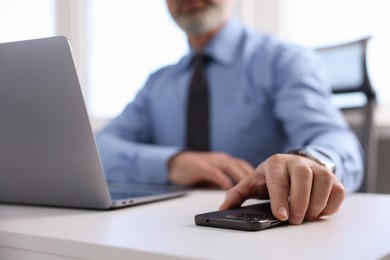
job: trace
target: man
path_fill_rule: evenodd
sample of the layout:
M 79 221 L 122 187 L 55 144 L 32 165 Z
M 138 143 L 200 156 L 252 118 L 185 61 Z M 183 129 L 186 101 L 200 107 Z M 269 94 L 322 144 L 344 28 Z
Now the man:
M 304 220 L 314 220 L 321 216 L 335 213 L 341 205 L 345 193 L 358 189 L 362 176 L 362 157 L 357 140 L 348 129 L 338 110 L 331 105 L 329 88 L 323 83 L 315 57 L 312 53 L 301 48 L 283 43 L 272 37 L 250 31 L 231 18 L 232 0 L 166 0 L 169 11 L 176 22 L 186 32 L 191 51 L 175 65 L 165 67 L 152 74 L 133 102 L 96 137 L 108 180 L 114 182 L 148 182 L 187 185 L 211 184 L 229 190 L 221 209 L 237 206 L 249 198 L 270 198 L 273 214 L 280 220 L 287 220 L 292 224 L 300 224 Z M 193 109 L 192 92 L 207 89 L 202 94 L 208 99 Z M 192 74 L 202 78 L 199 89 L 192 88 Z M 191 122 L 191 117 L 208 118 L 205 122 Z M 336 172 L 330 166 L 331 162 L 337 166 Z M 195 136 L 199 141 L 190 141 Z

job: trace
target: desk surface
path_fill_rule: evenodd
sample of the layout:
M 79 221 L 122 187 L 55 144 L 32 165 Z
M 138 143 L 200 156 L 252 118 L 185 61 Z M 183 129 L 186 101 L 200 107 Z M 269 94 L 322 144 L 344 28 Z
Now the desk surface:
M 305 223 L 299 226 L 284 226 L 257 232 L 250 232 L 201 227 L 194 225 L 194 214 L 215 210 L 224 199 L 224 191 L 193 191 L 185 197 L 110 211 L 99 211 L 7 205 L 0 205 L 0 258 L 9 257 L 23 257 L 30 254 L 37 258 L 60 259 L 72 258 L 93 259 L 128 259 L 132 257 L 155 259 L 193 258 L 222 259 L 276 258 L 295 259 L 376 259 L 390 255 L 390 224 L 388 220 L 390 213 L 390 195 L 354 194 L 347 197 L 340 212 L 335 215 L 319 221 Z

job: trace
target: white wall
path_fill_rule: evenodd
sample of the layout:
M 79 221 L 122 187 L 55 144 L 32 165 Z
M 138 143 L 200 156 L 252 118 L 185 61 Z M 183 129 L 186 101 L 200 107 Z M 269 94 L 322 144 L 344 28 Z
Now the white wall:
M 241 0 L 239 3 L 239 14 L 242 21 L 247 25 L 257 30 L 259 30 L 277 35 L 281 35 L 281 21 L 280 19 L 281 15 L 281 11 L 280 0 Z

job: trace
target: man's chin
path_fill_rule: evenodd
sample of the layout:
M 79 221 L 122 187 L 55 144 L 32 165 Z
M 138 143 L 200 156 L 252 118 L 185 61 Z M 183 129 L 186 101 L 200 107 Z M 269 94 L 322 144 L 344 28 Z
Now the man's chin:
M 204 34 L 214 30 L 222 25 L 223 21 L 222 14 L 210 13 L 206 14 L 203 12 L 194 13 L 192 15 L 184 16 L 176 20 L 178 24 L 189 36 L 196 36 Z

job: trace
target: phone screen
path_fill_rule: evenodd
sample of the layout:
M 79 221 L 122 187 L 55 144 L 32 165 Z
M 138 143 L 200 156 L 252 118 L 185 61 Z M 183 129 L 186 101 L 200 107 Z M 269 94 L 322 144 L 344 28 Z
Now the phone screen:
M 277 226 L 285 222 L 280 221 L 273 216 L 269 202 L 268 202 L 237 208 L 220 211 L 209 212 L 207 213 L 199 214 L 195 216 L 195 223 L 196 225 L 212 227 L 231 229 L 251 231 L 258 231 Z

